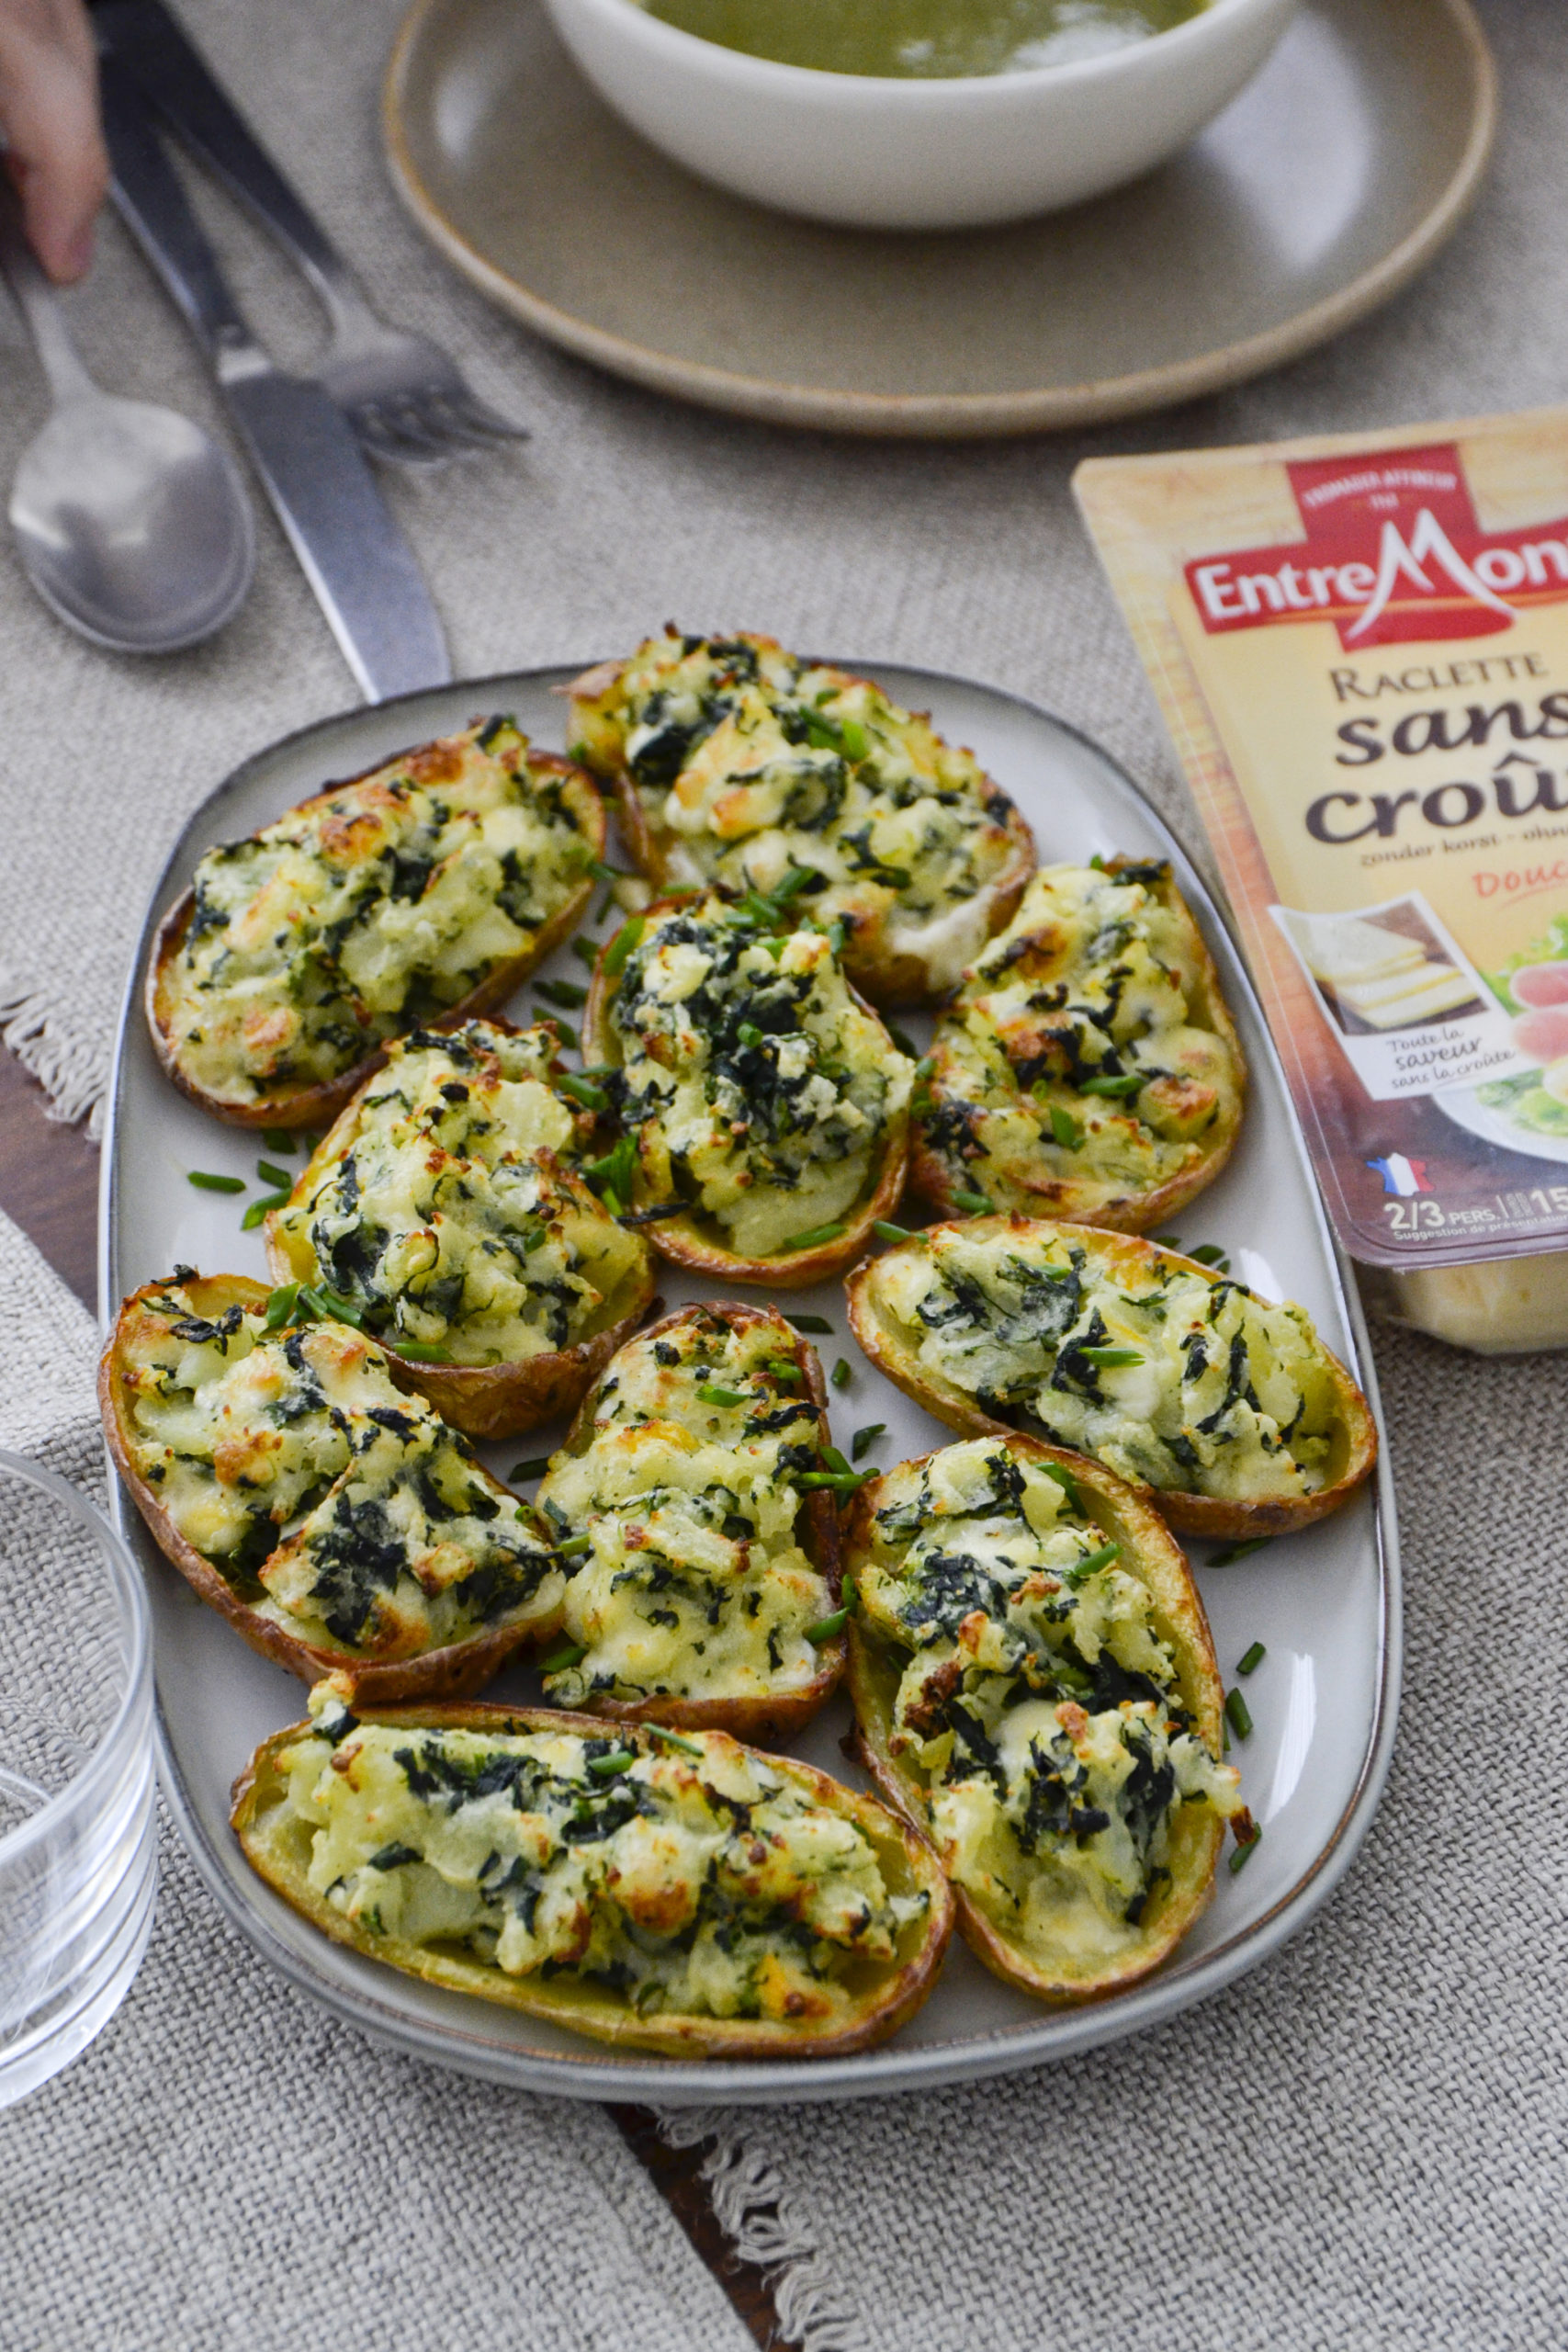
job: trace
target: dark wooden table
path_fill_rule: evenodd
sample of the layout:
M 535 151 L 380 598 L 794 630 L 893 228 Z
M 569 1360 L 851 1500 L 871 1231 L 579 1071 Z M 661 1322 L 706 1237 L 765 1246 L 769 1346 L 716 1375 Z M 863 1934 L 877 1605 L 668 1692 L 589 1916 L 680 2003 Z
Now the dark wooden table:
M 96 1311 L 96 1216 L 99 1154 L 84 1132 L 48 1118 L 45 1097 L 13 1056 L 0 1047 L 0 1206 L 27 1231 L 73 1291 Z M 760 2346 L 788 2352 L 764 2274 L 729 2253 L 700 2174 L 702 2150 L 672 2151 L 660 2143 L 652 2113 L 644 2108 L 611 2107 L 610 2114 L 698 2253 Z

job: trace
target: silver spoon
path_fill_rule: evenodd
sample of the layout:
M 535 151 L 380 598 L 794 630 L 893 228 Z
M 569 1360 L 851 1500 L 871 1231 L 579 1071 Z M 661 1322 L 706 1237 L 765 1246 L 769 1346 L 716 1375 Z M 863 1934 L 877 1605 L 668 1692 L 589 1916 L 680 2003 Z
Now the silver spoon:
M 71 336 L 58 297 L 25 242 L 9 194 L 0 205 L 0 267 L 24 315 L 56 406 L 23 457 L 14 482 L 8 514 L 21 560 L 39 594 L 58 616 L 95 642 L 121 652 L 172 652 L 208 638 L 235 613 L 249 590 L 254 567 L 254 530 L 251 508 L 233 461 L 203 428 L 170 408 L 106 394 L 88 374 Z

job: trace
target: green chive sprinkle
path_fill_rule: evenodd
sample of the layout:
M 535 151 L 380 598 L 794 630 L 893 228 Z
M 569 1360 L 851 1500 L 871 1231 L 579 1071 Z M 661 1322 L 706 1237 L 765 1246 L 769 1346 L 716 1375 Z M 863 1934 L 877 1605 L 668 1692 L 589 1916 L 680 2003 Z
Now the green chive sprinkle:
M 1213 1267 L 1222 1272 L 1229 1272 L 1230 1260 L 1220 1246 L 1213 1244 L 1205 1244 L 1193 1249 L 1186 1253 L 1193 1261 L 1208 1267 Z
M 1111 1099 L 1126 1097 L 1141 1090 L 1145 1081 L 1142 1074 L 1134 1072 L 1120 1075 L 1095 1076 L 1080 1082 L 1079 1091 L 1084 1094 Z
M 313 1286 L 301 1288 L 300 1298 L 310 1312 L 321 1318 L 340 1320 L 355 1328 L 361 1328 L 363 1324 L 363 1312 L 354 1302 L 323 1283 L 319 1283 Z
M 1071 1507 L 1081 1512 L 1084 1507 L 1080 1489 L 1073 1474 L 1065 1467 L 1053 1462 L 1042 1461 L 1036 1465 L 1062 1488 Z
M 559 978 L 546 978 L 534 981 L 534 992 L 550 1004 L 568 1010 L 580 1009 L 586 1001 L 587 990 L 580 985 Z
M 737 1034 L 741 1046 L 753 1049 L 761 1044 L 763 1032 L 753 1023 L 749 1022 L 742 1022 L 739 1026 Z
M 412 1363 L 446 1363 L 451 1362 L 450 1352 L 437 1345 L 400 1335 L 388 1338 L 387 1345 L 397 1353 Z
M 851 1466 L 841 1453 L 830 1444 L 822 1450 L 822 1459 L 829 1470 L 840 1474 L 848 1474 Z
M 1271 1543 L 1275 1539 L 1267 1535 L 1242 1540 L 1211 1555 L 1208 1565 L 1212 1566 L 1229 1565 L 1243 1558 Z
M 886 1434 L 886 1424 L 874 1424 L 862 1428 L 853 1434 L 852 1444 L 852 1456 L 854 1463 L 859 1463 L 869 1450 Z
M 1075 1150 L 1081 1147 L 1084 1140 L 1084 1130 L 1059 1103 L 1052 1103 L 1049 1107 L 1049 1119 L 1053 1138 L 1063 1149 Z
M 1268 1653 L 1262 1642 L 1255 1641 L 1237 1663 L 1236 1672 L 1243 1676 L 1249 1676 L 1262 1661 Z
M 1261 1828 L 1255 1828 L 1253 1836 L 1245 1842 L 1237 1845 L 1229 1858 L 1229 1871 L 1234 1875 L 1242 1869 L 1261 1839 Z
M 258 1159 L 256 1166 L 258 1177 L 273 1187 L 291 1191 L 294 1180 L 289 1172 L 265 1159 Z
M 1111 1369 L 1141 1364 L 1145 1360 L 1143 1353 L 1135 1349 L 1122 1347 L 1107 1346 L 1103 1347 L 1083 1347 L 1076 1351 L 1098 1369 Z
M 1117 1541 L 1110 1541 L 1071 1564 L 1066 1572 L 1067 1582 L 1075 1586 L 1113 1563 L 1121 1555 L 1122 1546 Z
M 269 1297 L 263 1320 L 264 1329 L 270 1331 L 278 1329 L 286 1326 L 293 1314 L 299 1295 L 300 1284 L 297 1282 L 275 1288 Z
M 698 1398 L 705 1403 L 716 1408 L 733 1408 L 740 1406 L 747 1401 L 743 1394 L 712 1384 L 702 1384 L 697 1390 Z
M 829 1376 L 831 1385 L 837 1390 L 842 1390 L 849 1385 L 852 1377 L 852 1366 L 847 1359 L 840 1359 L 834 1365 Z
M 840 1238 L 847 1229 L 842 1223 L 832 1223 L 810 1229 L 795 1237 L 780 1246 L 773 1254 L 792 1254 L 828 1244 Z
M 289 1190 L 282 1190 L 259 1197 L 248 1205 L 242 1219 L 242 1230 L 250 1231 L 259 1226 L 270 1211 L 287 1205 L 289 1198 Z
M 846 1470 L 843 1474 L 830 1471 L 797 1473 L 796 1482 L 803 1489 L 811 1491 L 828 1489 L 844 1493 L 855 1492 L 867 1482 L 871 1475 Z
M 988 1197 L 981 1193 L 966 1190 L 954 1190 L 952 1195 L 954 1205 L 971 1215 L 981 1216 L 991 1214 L 992 1205 Z
M 552 1012 L 547 1016 L 561 1044 L 568 1050 L 577 1052 L 581 1050 L 580 1038 L 577 1032 L 566 1021 L 559 1012 Z
M 919 1049 L 904 1032 L 894 1024 L 888 1024 L 888 1034 L 896 1048 L 903 1055 L 918 1063 L 919 1059 Z
M 592 1538 L 587 1533 L 582 1533 L 568 1539 L 554 1547 L 558 1556 L 561 1558 L 570 1558 L 579 1556 L 589 1550 Z
M 291 1155 L 296 1148 L 297 1139 L 290 1131 L 276 1129 L 263 1129 L 262 1141 L 265 1148 L 271 1151 Z
M 615 933 L 604 952 L 603 969 L 606 978 L 614 978 L 620 973 L 630 956 L 641 940 L 645 928 L 645 918 L 635 914 L 626 922 Z
M 689 1757 L 704 1759 L 707 1751 L 695 1742 L 682 1737 L 663 1726 L 652 1724 L 644 1726 L 648 1736 L 661 1746 L 673 1749 Z
M 842 1631 L 850 1613 L 847 1607 L 840 1607 L 838 1611 L 805 1629 L 805 1638 L 814 1645 L 822 1645 L 833 1640 Z
M 560 1091 L 587 1108 L 599 1113 L 608 1106 L 608 1098 L 603 1091 L 579 1076 L 566 1074 L 557 1079 L 556 1083 Z
M 910 1230 L 887 1220 L 875 1220 L 873 1226 L 873 1231 L 879 1238 L 893 1244 L 902 1243 L 915 1238 Z
M 624 1772 L 637 1760 L 636 1750 L 621 1749 L 605 1755 L 587 1759 L 587 1770 L 597 1779 L 609 1779 Z
M 832 1335 L 835 1327 L 826 1318 L 818 1315 L 807 1313 L 786 1313 L 784 1319 L 799 1332 L 809 1335 Z
M 541 1478 L 547 1473 L 549 1466 L 549 1457 L 534 1457 L 521 1461 L 513 1465 L 508 1475 L 510 1483 L 526 1483 Z
M 587 1654 L 586 1646 L 568 1642 L 539 1661 L 541 1671 L 547 1676 L 563 1672 L 579 1664 Z
M 247 1188 L 245 1180 L 233 1176 L 200 1170 L 188 1170 L 187 1181 L 196 1188 L 215 1193 L 233 1194 L 243 1193 Z
M 1224 1712 L 1229 1723 L 1238 1738 L 1245 1739 L 1250 1736 L 1253 1728 L 1253 1721 L 1241 1691 L 1233 1688 L 1227 1692 L 1224 1702 Z
M 599 950 L 593 942 L 582 934 L 579 934 L 570 941 L 570 951 L 591 968 L 596 965 Z
M 1173 1232 L 1156 1237 L 1156 1245 L 1179 1253 L 1182 1250 L 1180 1237 Z

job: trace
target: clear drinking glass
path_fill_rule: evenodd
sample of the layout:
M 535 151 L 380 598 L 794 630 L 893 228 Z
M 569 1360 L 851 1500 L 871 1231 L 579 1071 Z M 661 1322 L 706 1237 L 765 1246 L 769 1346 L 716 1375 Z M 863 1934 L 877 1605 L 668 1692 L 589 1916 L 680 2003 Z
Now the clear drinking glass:
M 112 2016 L 133 1979 L 151 1929 L 156 1881 L 150 1618 L 139 1572 L 108 1524 L 70 1484 L 44 1468 L 0 1450 L 0 2109 L 25 2096 L 76 2057 Z

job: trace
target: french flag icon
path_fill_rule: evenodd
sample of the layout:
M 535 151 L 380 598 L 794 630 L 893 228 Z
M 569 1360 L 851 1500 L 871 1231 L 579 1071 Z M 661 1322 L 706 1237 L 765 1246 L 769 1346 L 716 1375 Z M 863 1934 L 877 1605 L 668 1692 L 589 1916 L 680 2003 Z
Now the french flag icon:
M 1386 1157 L 1370 1159 L 1365 1164 L 1381 1178 L 1385 1194 L 1406 1197 L 1432 1190 L 1426 1174 L 1427 1162 L 1420 1159 L 1413 1159 L 1396 1152 Z

